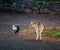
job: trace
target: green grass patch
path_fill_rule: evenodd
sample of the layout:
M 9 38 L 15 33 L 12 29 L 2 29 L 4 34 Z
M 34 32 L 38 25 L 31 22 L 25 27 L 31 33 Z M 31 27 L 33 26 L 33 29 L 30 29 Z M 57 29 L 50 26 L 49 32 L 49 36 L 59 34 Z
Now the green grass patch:
M 60 37 L 60 30 L 44 30 L 43 32 L 43 36 L 44 35 L 47 37 Z

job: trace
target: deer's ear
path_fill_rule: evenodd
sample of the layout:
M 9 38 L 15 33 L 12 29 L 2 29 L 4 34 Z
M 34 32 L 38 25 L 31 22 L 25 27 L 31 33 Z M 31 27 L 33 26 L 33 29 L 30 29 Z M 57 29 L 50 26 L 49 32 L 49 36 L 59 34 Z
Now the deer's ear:
M 32 24 L 33 24 L 32 20 L 31 23 Z

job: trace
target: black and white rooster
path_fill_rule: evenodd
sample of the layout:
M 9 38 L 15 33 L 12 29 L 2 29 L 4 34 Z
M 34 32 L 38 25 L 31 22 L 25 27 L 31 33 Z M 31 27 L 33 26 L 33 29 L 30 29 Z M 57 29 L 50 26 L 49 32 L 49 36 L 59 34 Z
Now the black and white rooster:
M 20 32 L 19 31 L 19 26 L 12 25 L 12 30 L 16 33 Z

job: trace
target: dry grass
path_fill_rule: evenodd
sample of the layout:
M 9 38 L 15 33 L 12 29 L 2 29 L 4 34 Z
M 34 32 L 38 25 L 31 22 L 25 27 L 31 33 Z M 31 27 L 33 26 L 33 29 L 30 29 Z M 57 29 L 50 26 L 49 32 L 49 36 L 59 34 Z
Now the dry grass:
M 22 34 L 23 38 L 30 39 L 35 39 L 36 35 L 35 31 L 30 29 L 24 29 L 19 33 Z

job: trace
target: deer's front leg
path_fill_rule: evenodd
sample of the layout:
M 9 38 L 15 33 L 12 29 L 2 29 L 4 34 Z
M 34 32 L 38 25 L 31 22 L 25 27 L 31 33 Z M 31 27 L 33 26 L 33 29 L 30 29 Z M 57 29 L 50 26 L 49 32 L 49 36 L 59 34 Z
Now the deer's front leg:
M 37 41 L 39 37 L 39 33 L 37 29 L 36 31 L 36 39 Z
M 42 40 L 42 35 L 41 34 L 43 30 L 44 29 L 40 30 L 40 40 Z
M 40 40 L 42 40 L 41 31 L 40 33 Z

